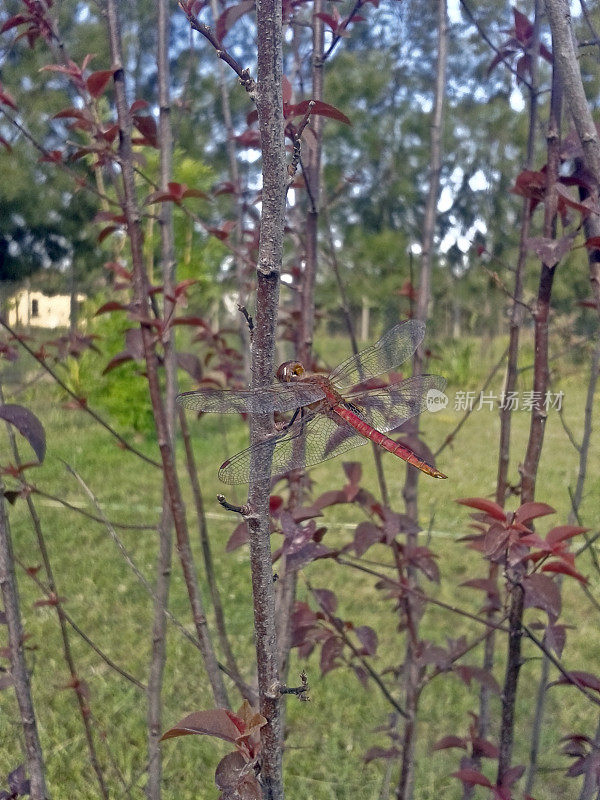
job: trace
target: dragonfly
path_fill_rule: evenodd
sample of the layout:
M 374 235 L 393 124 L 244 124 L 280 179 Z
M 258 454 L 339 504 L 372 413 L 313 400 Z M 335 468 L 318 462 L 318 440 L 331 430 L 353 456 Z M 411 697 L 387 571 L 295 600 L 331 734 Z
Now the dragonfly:
M 274 434 L 226 460 L 219 469 L 219 478 L 226 484 L 248 483 L 251 475 L 258 481 L 279 477 L 294 470 L 310 467 L 371 441 L 429 476 L 440 478 L 448 477 L 407 447 L 385 435 L 428 408 L 428 397 L 443 392 L 446 382 L 441 376 L 424 374 L 405 379 L 392 375 L 388 385 L 365 389 L 365 384 L 395 369 L 413 355 L 425 337 L 425 324 L 417 320 L 409 320 L 392 328 L 373 345 L 341 363 L 327 375 L 307 372 L 299 361 L 285 361 L 276 372 L 278 382 L 269 387 L 238 391 L 213 388 L 204 388 L 179 394 L 176 401 L 185 407 L 202 412 L 262 414 L 277 412 L 294 412 L 290 421 Z

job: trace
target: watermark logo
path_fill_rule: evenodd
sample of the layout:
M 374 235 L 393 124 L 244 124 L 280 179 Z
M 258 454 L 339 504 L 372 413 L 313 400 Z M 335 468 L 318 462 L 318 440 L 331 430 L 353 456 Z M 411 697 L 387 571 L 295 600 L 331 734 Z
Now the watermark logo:
M 535 391 L 511 392 L 502 392 L 498 394 L 493 392 L 457 391 L 454 398 L 454 411 L 468 411 L 495 410 L 493 409 L 530 411 L 535 408 L 540 411 L 547 412 L 551 409 L 562 410 L 564 395 L 563 391 L 555 392 L 548 391 L 544 394 Z
M 447 407 L 449 400 L 448 396 L 442 391 L 435 389 L 431 389 L 427 392 L 426 399 L 426 407 L 429 412 L 439 412 Z

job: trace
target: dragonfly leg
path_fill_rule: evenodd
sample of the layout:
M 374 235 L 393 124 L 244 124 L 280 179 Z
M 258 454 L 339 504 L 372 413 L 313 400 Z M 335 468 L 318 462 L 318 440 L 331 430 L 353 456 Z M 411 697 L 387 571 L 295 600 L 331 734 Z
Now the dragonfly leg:
M 300 414 L 300 417 L 304 416 L 305 409 L 302 407 L 298 407 L 294 412 L 290 420 L 280 424 L 276 425 L 278 432 L 284 432 L 290 428 L 294 423 Z
M 362 412 L 362 409 L 358 406 L 351 402 L 347 401 L 345 402 L 344 403 L 344 407 L 345 406 L 351 410 L 352 412 L 358 416 L 361 416 Z

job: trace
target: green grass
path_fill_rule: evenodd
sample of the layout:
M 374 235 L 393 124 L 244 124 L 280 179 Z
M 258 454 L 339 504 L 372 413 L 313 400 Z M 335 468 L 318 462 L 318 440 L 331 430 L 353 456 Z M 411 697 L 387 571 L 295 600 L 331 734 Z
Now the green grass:
M 370 746 L 389 744 L 374 729 L 383 723 L 389 710 L 374 684 L 364 691 L 351 672 L 339 669 L 321 679 L 316 654 L 305 663 L 292 662 L 291 679 L 306 667 L 311 685 L 311 703 L 288 703 L 289 738 L 285 759 L 286 795 L 294 800 L 377 799 L 386 764 L 377 761 L 365 766 L 361 757 Z M 69 613 L 108 655 L 143 682 L 146 678 L 150 651 L 151 602 L 101 525 L 38 498 L 38 508 L 60 591 Z M 63 409 L 49 384 L 42 382 L 26 397 L 15 397 L 38 413 L 47 430 L 48 452 L 45 464 L 28 475 L 38 486 L 92 510 L 78 484 L 64 469 L 63 458 L 83 476 L 112 520 L 155 524 L 161 496 L 160 472 L 120 449 L 85 413 Z M 496 412 L 475 411 L 436 463 L 449 477 L 448 481 L 420 480 L 420 524 L 433 529 L 431 546 L 439 558 L 441 585 L 425 584 L 432 596 L 477 611 L 482 594 L 459 586 L 464 580 L 484 575 L 484 563 L 456 539 L 468 532 L 468 510 L 453 501 L 460 496 L 490 496 L 494 491 L 499 424 Z M 53 609 L 32 606 L 40 593 L 22 571 L 18 573 L 34 695 L 52 797 L 98 798 L 73 692 L 64 688 L 68 681 Z M 225 543 L 239 519 L 222 511 L 214 498 L 221 489 L 215 471 L 224 457 L 245 446 L 245 428 L 239 420 L 214 416 L 191 422 L 218 575 L 233 643 L 246 678 L 253 679 L 253 640 L 250 585 L 246 548 L 226 555 Z M 75 634 L 71 640 L 80 676 L 88 682 L 100 756 L 115 796 L 122 794 L 120 778 L 131 788 L 131 797 L 142 798 L 146 755 L 144 694 L 109 669 Z M 448 775 L 458 767 L 459 751 L 432 752 L 432 744 L 444 734 L 466 734 L 470 711 L 477 711 L 478 686 L 465 687 L 457 677 L 444 675 L 425 689 L 420 710 L 416 799 L 461 797 L 461 786 Z M 318 561 L 306 570 L 313 586 L 331 588 L 339 595 L 339 616 L 376 627 L 380 643 L 376 669 L 401 663 L 404 645 L 393 609 L 366 575 L 348 571 L 329 561 Z M 551 688 L 540 758 L 542 772 L 533 794 L 540 800 L 574 796 L 577 783 L 563 778 L 568 762 L 559 753 L 561 735 L 574 730 L 593 736 L 597 713 L 574 689 Z M 213 768 L 228 749 L 226 743 L 202 737 L 189 737 L 164 743 L 164 800 L 214 799 Z M 197 651 L 170 626 L 164 698 L 164 728 L 191 711 L 212 706 L 209 688 Z M 540 523 L 540 531 L 565 522 L 569 507 L 568 487 L 575 484 L 578 460 L 554 411 L 550 411 L 536 497 L 556 507 L 558 514 Z M 569 668 L 596 670 L 600 649 L 597 616 L 577 584 L 570 579 L 564 583 L 564 622 L 576 627 L 570 631 L 564 661 Z M 453 407 L 455 390 L 479 388 L 496 352 L 482 353 L 475 341 L 468 352 L 472 363 L 468 387 L 456 382 L 449 386 L 450 403 L 444 411 L 422 417 L 422 431 L 433 450 L 440 445 L 462 416 Z M 538 652 L 525 643 L 515 746 L 515 763 L 527 762 L 532 716 L 540 664 Z M 22 760 L 18 714 L 11 689 L 0 694 L 0 780 Z M 578 369 L 563 363 L 555 388 L 565 391 L 565 416 L 577 437 L 581 432 L 586 376 Z M 476 624 L 430 606 L 423 621 L 423 636 L 443 645 L 448 637 L 478 635 Z M 27 565 L 40 563 L 24 502 L 9 509 L 15 552 Z M 120 536 L 148 580 L 153 581 L 156 537 L 152 531 L 120 531 Z M 598 527 L 600 448 L 597 436 L 589 457 L 588 480 L 581 512 L 583 524 Z M 346 542 L 363 516 L 357 507 L 335 507 L 326 512 L 327 542 Z M 513 415 L 511 479 L 516 482 L 528 432 L 529 414 L 520 410 Z M 311 470 L 316 494 L 343 484 L 341 458 Z M 170 608 L 191 631 L 192 626 L 180 568 L 175 559 Z M 403 464 L 385 454 L 384 464 L 394 507 L 402 511 Z M 376 492 L 370 447 L 362 447 L 347 455 L 363 464 L 364 486 Z M 343 359 L 349 350 L 331 338 L 323 344 L 330 364 Z M 157 458 L 154 441 L 137 436 L 135 445 Z M 586 556 L 581 566 L 595 592 L 597 579 Z M 454 380 L 464 377 L 464 354 L 457 354 Z M 190 504 L 190 528 L 198 561 L 200 548 Z M 493 739 L 497 734 L 499 699 L 492 699 Z M 226 491 L 230 501 L 244 501 L 244 488 Z M 380 561 L 386 554 L 382 547 L 370 550 L 367 557 Z M 478 648 L 464 661 L 479 664 L 482 656 Z M 429 367 L 444 374 L 444 356 Z M 529 610 L 527 620 L 542 619 L 541 611 Z M 502 680 L 501 657 L 494 675 Z M 522 375 L 522 389 L 531 378 L 528 372 Z M 493 388 L 499 393 L 502 378 L 499 374 Z M 307 596 L 301 579 L 298 595 Z

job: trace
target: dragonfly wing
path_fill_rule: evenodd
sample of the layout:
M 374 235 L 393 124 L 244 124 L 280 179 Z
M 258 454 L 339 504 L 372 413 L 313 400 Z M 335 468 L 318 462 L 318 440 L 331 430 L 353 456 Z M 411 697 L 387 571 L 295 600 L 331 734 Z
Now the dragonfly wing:
M 443 392 L 447 381 L 439 375 L 423 375 L 407 379 L 398 384 L 389 386 L 383 389 L 368 392 L 349 397 L 349 402 L 356 407 L 359 416 L 375 428 L 384 433 L 396 429 L 412 417 L 428 409 L 428 396 L 431 391 Z
M 355 447 L 365 444 L 368 440 L 356 432 L 353 427 L 325 414 L 320 413 L 301 419 L 285 431 L 241 452 L 224 462 L 219 471 L 219 478 L 227 484 L 248 483 L 252 464 L 254 477 L 259 481 L 269 477 L 268 467 L 270 453 L 273 452 L 271 476 L 277 477 L 293 470 L 314 465 L 334 457 Z M 256 464 L 266 464 L 264 473 L 256 473 Z
M 246 413 L 255 414 L 290 411 L 317 401 L 324 397 L 324 392 L 319 386 L 306 383 L 297 383 L 293 384 L 276 384 L 269 388 L 244 390 L 240 391 L 208 388 L 183 393 L 177 396 L 177 402 L 186 407 L 197 411 L 223 413 Z
M 329 378 L 339 390 L 349 389 L 356 384 L 385 373 L 396 368 L 411 356 L 423 340 L 425 333 L 425 323 L 417 320 L 409 320 L 390 329 L 380 340 L 370 347 L 344 361 L 333 370 Z

